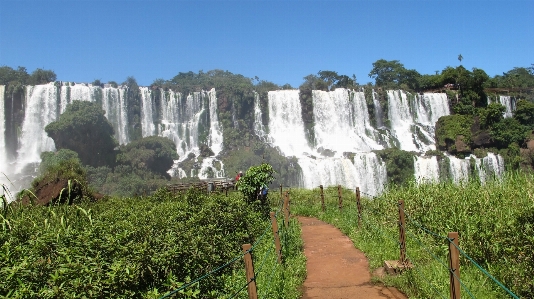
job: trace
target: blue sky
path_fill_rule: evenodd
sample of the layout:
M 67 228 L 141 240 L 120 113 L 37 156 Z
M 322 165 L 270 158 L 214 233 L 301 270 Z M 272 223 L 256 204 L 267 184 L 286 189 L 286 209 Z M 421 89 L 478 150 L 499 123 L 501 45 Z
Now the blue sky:
M 94 1 L 0 0 L 0 64 L 12 67 L 25 66 L 30 72 L 37 68 L 52 69 L 57 75 L 58 81 L 91 82 L 95 79 L 122 82 L 129 76 L 134 76 L 140 85 L 148 85 L 158 78 L 170 79 L 180 72 L 220 69 L 281 84 L 289 83 L 296 88 L 303 82 L 303 77 L 321 70 L 333 70 L 340 74 L 355 75 L 361 84 L 371 81 L 368 74 L 377 59 L 398 60 L 407 68 L 414 69 L 423 74 L 431 74 L 448 66 L 457 66 L 459 53 L 464 57 L 462 64 L 469 69 L 476 67 L 484 69 L 491 77 L 518 66 L 527 67 L 534 63 L 534 0 L 483 1 L 471 0 L 457 1 L 417 0 L 303 1 L 162 1 Z

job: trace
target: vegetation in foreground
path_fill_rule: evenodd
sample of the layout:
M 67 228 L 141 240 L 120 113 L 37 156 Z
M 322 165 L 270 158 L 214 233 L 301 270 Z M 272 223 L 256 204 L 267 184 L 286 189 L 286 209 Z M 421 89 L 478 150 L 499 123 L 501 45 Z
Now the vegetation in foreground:
M 299 298 L 298 287 L 305 277 L 305 263 L 298 225 L 293 222 L 289 229 L 281 229 L 284 258 L 284 265 L 277 264 L 271 224 L 264 214 L 270 201 L 249 202 L 238 192 L 226 196 L 217 193 L 207 194 L 191 188 L 186 194 L 173 194 L 161 188 L 152 197 L 108 198 L 95 202 L 89 202 L 85 198 L 67 199 L 72 205 L 55 204 L 47 206 L 24 205 L 19 201 L 7 205 L 5 200 L 0 220 L 0 277 L 0 298 L 103 298 L 159 298 L 171 292 L 173 298 L 218 298 L 243 297 L 240 291 L 246 283 L 241 245 L 247 243 L 254 244 L 252 254 L 256 263 L 256 280 L 260 294 L 264 294 L 270 298 Z M 259 178 L 243 182 L 243 186 L 265 183 L 272 179 L 272 169 L 266 163 L 246 172 Z M 42 165 L 54 168 L 54 160 Z M 273 194 L 270 200 L 279 202 L 277 195 Z M 276 203 L 272 210 L 280 210 Z M 68 157 L 74 152 L 63 152 Z M 70 166 L 76 159 L 69 159 Z
M 401 275 L 376 279 L 399 288 L 411 298 L 449 298 L 449 273 L 446 267 L 448 250 L 447 232 L 459 231 L 460 248 L 478 264 L 520 297 L 529 298 L 534 297 L 534 281 L 530 275 L 534 268 L 534 261 L 529 250 L 534 244 L 534 196 L 531 191 L 534 187 L 534 178 L 531 174 L 514 173 L 506 175 L 501 181 L 489 182 L 482 186 L 479 182 L 470 182 L 458 187 L 450 183 L 417 186 L 413 184 L 398 188 L 392 188 L 379 197 L 372 199 L 363 194 L 362 225 L 359 229 L 354 190 L 344 190 L 344 208 L 339 212 L 337 204 L 337 190 L 330 188 L 326 189 L 326 211 L 322 213 L 318 190 L 303 190 L 292 192 L 292 213 L 317 217 L 338 227 L 353 240 L 355 246 L 365 252 L 370 260 L 371 271 L 383 266 L 385 260 L 399 260 L 398 233 L 398 200 L 404 200 L 407 217 L 407 255 L 415 267 Z M 483 273 L 466 257 L 461 257 L 461 279 L 466 288 L 462 288 L 462 297 L 487 298 L 509 298 L 505 291 Z

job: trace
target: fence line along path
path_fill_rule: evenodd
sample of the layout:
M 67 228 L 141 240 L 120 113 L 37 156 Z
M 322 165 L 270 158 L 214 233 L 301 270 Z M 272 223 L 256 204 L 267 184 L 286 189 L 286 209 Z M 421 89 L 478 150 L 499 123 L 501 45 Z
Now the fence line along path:
M 302 237 L 304 241 L 304 252 L 307 259 L 307 277 L 303 285 L 303 299 L 318 298 L 343 298 L 394 299 L 406 299 L 407 297 L 394 288 L 372 284 L 368 261 L 363 252 L 355 248 L 351 240 L 335 227 L 315 218 L 298 217 L 302 227 Z

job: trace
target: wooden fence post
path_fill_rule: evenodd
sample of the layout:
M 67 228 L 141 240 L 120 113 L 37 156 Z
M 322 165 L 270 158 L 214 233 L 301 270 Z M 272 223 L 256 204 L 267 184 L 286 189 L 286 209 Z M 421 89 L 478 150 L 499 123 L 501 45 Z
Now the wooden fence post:
M 360 192 L 360 188 L 358 187 L 356 187 L 356 198 L 358 214 L 358 227 L 362 226 L 361 225 L 361 216 L 362 212 L 361 203 L 360 198 L 361 200 Z
M 401 264 L 405 264 L 407 259 L 406 260 L 406 256 L 405 227 L 406 227 L 405 222 L 404 206 L 404 202 L 405 201 L 401 200 L 398 202 L 399 218 L 399 234 L 400 254 L 399 263 Z
M 322 210 L 324 213 L 325 209 L 324 196 L 323 185 L 320 185 L 320 192 L 321 198 Z
M 457 247 L 459 245 L 458 236 L 458 232 L 448 232 L 449 246 L 449 254 L 450 288 L 450 299 L 460 299 L 461 284 L 460 283 L 460 274 L 459 251 Z
M 281 183 L 279 187 L 280 189 L 280 203 L 282 203 L 283 199 L 283 187 Z
M 343 209 L 342 208 L 342 198 L 341 185 L 338 185 L 338 202 L 339 210 Z
M 272 224 L 272 227 L 275 244 L 275 248 L 278 258 L 278 263 L 281 263 L 282 261 L 282 255 L 280 239 L 279 235 L 279 231 L 277 221 L 275 216 L 275 212 L 270 212 L 270 216 Z
M 243 244 L 242 247 L 244 253 L 244 259 L 246 274 L 246 279 L 248 286 L 248 291 L 249 299 L 257 299 L 257 292 L 255 278 L 253 263 L 251 252 L 249 251 L 252 247 L 251 244 Z
M 289 224 L 290 211 L 289 202 L 289 192 L 285 191 L 287 192 L 284 192 L 284 206 L 283 206 L 285 218 L 284 221 L 285 227 L 288 228 Z

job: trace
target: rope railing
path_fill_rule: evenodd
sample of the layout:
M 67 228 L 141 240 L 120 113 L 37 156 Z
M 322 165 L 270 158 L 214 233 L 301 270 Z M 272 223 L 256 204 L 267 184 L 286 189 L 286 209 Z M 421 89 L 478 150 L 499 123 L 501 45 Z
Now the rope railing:
M 267 235 L 270 235 L 269 231 L 272 229 L 274 223 L 270 222 L 260 236 L 255 241 L 250 248 L 228 262 L 205 274 L 189 282 L 182 285 L 176 289 L 167 293 L 159 298 L 160 299 L 170 298 L 172 296 L 198 283 L 225 268 L 230 266 L 247 255 L 259 249 L 261 243 Z M 273 254 L 275 247 L 275 242 L 273 237 L 270 242 L 266 243 L 265 253 L 264 253 L 257 271 L 254 272 L 253 276 L 248 280 L 246 284 L 242 286 L 228 298 L 234 298 L 238 295 L 253 282 L 256 283 L 263 270 L 264 265 L 271 255 L 276 256 Z M 268 281 L 267 285 L 270 286 L 273 277 L 276 269 L 279 269 L 278 264 L 275 259 L 273 267 L 269 271 L 269 276 L 265 276 L 265 281 Z M 274 221 L 276 221 L 280 213 L 284 207 L 283 201 L 281 199 L 274 216 Z M 287 238 L 285 233 L 281 235 L 285 238 Z M 288 244 L 285 241 L 284 247 Z M 287 191 L 289 195 L 289 191 Z
M 449 238 L 441 235 L 429 229 L 403 210 L 404 215 L 407 219 L 406 224 L 412 226 L 418 231 L 420 231 L 438 241 L 446 241 L 454 246 L 458 250 L 460 254 L 468 260 L 487 277 L 492 280 L 495 284 L 513 298 L 518 299 L 520 298 L 507 288 L 486 270 L 478 264 L 470 257 L 456 244 Z M 457 280 L 461 288 L 470 298 L 475 298 L 471 291 L 450 266 L 434 254 L 418 237 L 418 236 L 408 229 L 407 225 L 402 225 L 400 221 L 396 222 L 401 230 L 401 228 L 411 237 L 408 239 L 413 241 L 419 245 L 425 253 L 429 255 L 449 272 L 451 277 Z M 371 202 L 362 202 L 361 207 L 356 216 L 360 218 L 365 226 L 371 228 L 382 236 L 383 239 L 394 240 L 395 244 L 400 245 L 400 240 L 385 233 L 384 229 L 372 224 L 369 215 L 378 218 L 384 216 L 384 211 L 379 210 L 371 206 Z M 376 201 L 379 197 L 362 191 L 358 189 L 357 192 L 368 197 L 377 204 L 379 209 L 386 208 L 381 204 L 389 201 Z M 441 298 L 445 298 L 430 282 L 426 281 Z M 335 194 L 324 194 L 323 197 L 339 197 Z M 415 270 L 418 274 L 422 274 L 418 269 L 410 268 Z M 332 208 L 332 201 L 328 204 Z M 386 222 L 394 222 L 390 220 Z
M 449 239 L 447 237 L 447 240 L 457 248 L 462 255 L 466 258 L 474 265 L 483 273 L 489 278 L 494 281 L 494 282 L 511 296 L 516 299 L 519 299 L 519 297 L 507 288 L 499 281 L 477 263 L 469 256 L 459 247 L 453 242 Z

